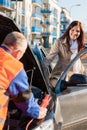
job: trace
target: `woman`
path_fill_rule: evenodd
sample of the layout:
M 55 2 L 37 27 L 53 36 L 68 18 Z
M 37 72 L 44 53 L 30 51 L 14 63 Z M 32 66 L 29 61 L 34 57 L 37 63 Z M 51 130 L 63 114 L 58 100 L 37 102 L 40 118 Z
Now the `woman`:
M 84 33 L 83 31 L 81 22 L 77 21 L 73 21 L 69 26 L 63 36 L 58 39 L 52 47 L 49 54 L 48 54 L 44 60 L 45 65 L 47 65 L 47 66 L 52 62 L 56 55 L 57 56 L 58 54 L 58 60 L 55 66 L 50 75 L 50 79 L 53 79 L 55 77 L 59 77 L 61 74 L 65 69 L 69 63 L 77 54 L 79 52 L 84 48 Z M 75 66 L 74 65 L 73 71 L 77 72 L 76 71 Z M 53 86 L 55 86 L 55 83 L 57 82 L 53 83 Z M 77 73 L 79 73 L 78 71 Z

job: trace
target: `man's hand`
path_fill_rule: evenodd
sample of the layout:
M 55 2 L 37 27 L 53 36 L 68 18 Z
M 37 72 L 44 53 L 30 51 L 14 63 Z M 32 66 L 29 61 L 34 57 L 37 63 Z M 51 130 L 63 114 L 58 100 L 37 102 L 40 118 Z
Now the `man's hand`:
M 47 112 L 47 108 L 40 107 L 40 111 L 38 119 L 41 119 L 45 117 Z

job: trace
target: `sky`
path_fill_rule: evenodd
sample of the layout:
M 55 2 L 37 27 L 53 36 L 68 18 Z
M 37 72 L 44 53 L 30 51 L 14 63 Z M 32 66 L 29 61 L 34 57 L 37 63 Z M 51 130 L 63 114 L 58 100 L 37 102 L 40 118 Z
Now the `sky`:
M 71 16 L 73 19 L 74 20 L 78 20 L 82 22 L 83 27 L 84 31 L 86 31 L 87 33 L 87 0 L 59 0 L 58 5 L 61 7 L 63 7 L 70 11 Z M 80 6 L 77 6 L 78 3 Z

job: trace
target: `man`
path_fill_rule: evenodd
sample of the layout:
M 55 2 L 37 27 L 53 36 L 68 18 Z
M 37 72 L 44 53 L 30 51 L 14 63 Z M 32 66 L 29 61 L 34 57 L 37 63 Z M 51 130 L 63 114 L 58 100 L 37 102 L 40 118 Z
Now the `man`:
M 26 39 L 23 34 L 22 34 L 18 32 L 12 32 L 7 35 L 2 44 L 0 47 L 0 130 L 2 130 L 6 119 L 8 107 L 8 103 L 10 98 L 11 97 L 18 108 L 22 110 L 25 115 L 26 113 L 26 115 L 36 119 L 41 119 L 45 117 L 47 112 L 47 109 L 39 106 L 33 95 L 33 93 L 29 91 L 28 77 L 27 76 L 25 71 L 23 67 L 23 65 L 19 60 L 23 55 L 27 47 L 27 43 Z

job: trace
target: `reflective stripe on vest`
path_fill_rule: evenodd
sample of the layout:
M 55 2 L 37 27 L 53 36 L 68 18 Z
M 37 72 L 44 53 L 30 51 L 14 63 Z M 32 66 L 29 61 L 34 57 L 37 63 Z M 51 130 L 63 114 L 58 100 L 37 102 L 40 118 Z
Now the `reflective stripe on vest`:
M 5 120 L 2 118 L 0 118 L 0 130 L 2 130 L 4 125 Z
M 5 96 L 5 93 L 11 82 L 20 71 L 22 70 L 23 66 L 21 62 L 17 60 L 10 54 L 5 51 L 1 48 L 0 49 L 0 130 L 2 130 L 4 122 L 5 122 L 7 114 L 8 106 L 8 102 L 9 98 L 6 94 Z

